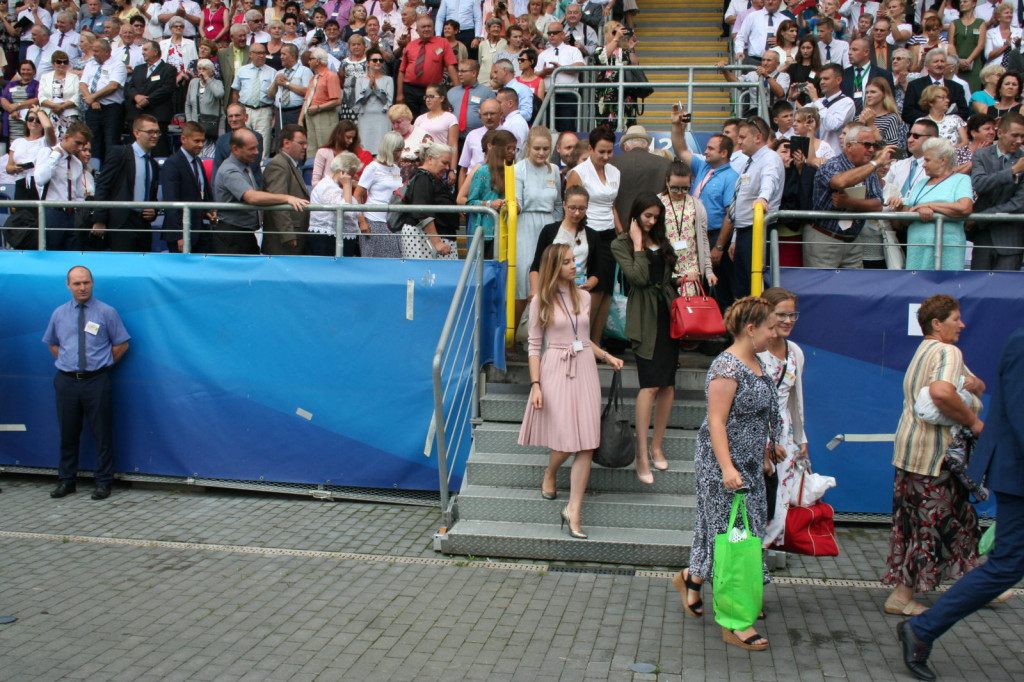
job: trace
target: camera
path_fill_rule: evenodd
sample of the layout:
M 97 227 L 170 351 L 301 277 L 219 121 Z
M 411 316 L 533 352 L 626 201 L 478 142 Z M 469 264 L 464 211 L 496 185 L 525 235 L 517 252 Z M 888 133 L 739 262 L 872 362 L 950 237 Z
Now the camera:
M 620 30 L 620 34 L 625 37 L 629 37 L 633 36 L 635 32 L 632 29 L 624 28 Z
M 497 3 L 497 8 L 502 11 L 506 11 L 507 7 L 506 3 L 500 0 Z
M 807 84 L 805 83 L 798 83 L 794 85 L 797 92 L 806 92 L 807 88 Z
M 312 34 L 308 41 L 308 45 L 313 45 L 317 44 L 326 43 L 326 37 L 325 33 L 323 29 L 316 29 Z

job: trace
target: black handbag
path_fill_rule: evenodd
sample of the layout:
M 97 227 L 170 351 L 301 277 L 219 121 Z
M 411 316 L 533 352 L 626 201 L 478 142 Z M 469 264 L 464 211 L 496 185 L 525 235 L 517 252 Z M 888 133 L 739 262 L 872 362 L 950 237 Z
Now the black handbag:
M 604 22 L 604 5 L 597 4 L 593 3 L 585 2 L 582 11 L 581 21 L 586 25 L 590 27 L 599 33 Z
M 602 412 L 600 446 L 593 452 L 593 461 L 601 466 L 611 468 L 621 468 L 627 466 L 634 461 L 636 449 L 636 437 L 631 421 L 631 415 L 622 406 L 620 397 L 621 387 L 621 372 L 615 371 L 609 390 L 606 404 Z
M 198 118 L 198 123 L 203 126 L 207 139 L 216 140 L 218 137 L 220 118 L 219 105 L 217 114 L 211 114 L 201 113 L 199 90 L 197 85 L 195 101 L 196 110 Z
M 637 84 L 644 84 L 640 86 L 635 85 L 631 87 L 628 86 L 624 88 L 626 96 L 634 99 L 634 101 L 645 99 L 653 94 L 654 90 L 650 85 L 645 73 L 643 71 L 634 69 L 625 69 L 623 79 L 626 83 Z

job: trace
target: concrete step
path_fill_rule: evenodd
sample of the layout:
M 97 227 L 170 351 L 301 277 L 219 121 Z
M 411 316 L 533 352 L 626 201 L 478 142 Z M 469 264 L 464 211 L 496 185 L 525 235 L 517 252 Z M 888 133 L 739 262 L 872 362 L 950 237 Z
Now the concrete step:
M 465 474 L 466 485 L 524 489 L 538 492 L 548 463 L 548 454 L 515 453 L 517 454 L 471 452 Z M 654 493 L 677 495 L 692 494 L 695 483 L 693 461 L 673 461 L 668 471 L 654 471 L 654 485 L 646 485 L 638 480 L 633 465 L 619 469 L 608 469 L 594 464 L 586 490 L 595 492 Z M 559 468 L 556 479 L 557 488 L 569 490 L 569 466 Z
M 521 424 L 512 423 L 484 422 L 474 429 L 474 447 L 476 452 L 487 453 L 518 453 L 547 455 L 548 448 L 533 446 L 522 446 L 517 443 Z M 687 460 L 692 461 L 695 450 L 697 430 L 668 429 L 663 440 L 664 453 L 667 460 Z
M 693 528 L 696 501 L 693 495 L 670 495 L 651 493 L 624 493 L 592 492 L 588 490 L 583 503 L 583 522 L 594 526 L 675 530 Z M 558 499 L 549 501 L 541 497 L 539 489 L 520 489 L 470 485 L 463 488 L 458 497 L 459 518 L 471 520 L 545 524 L 557 523 L 559 512 L 568 500 L 568 488 L 560 489 Z
M 713 358 L 688 353 L 679 357 L 693 357 L 685 362 L 695 365 L 690 367 L 685 366 L 678 369 L 675 376 L 675 386 L 678 391 L 703 391 L 708 367 Z M 489 366 L 486 372 L 488 383 L 503 383 L 528 385 L 530 380 L 529 368 L 527 363 L 520 361 L 507 361 L 505 371 Z M 628 361 L 620 372 L 623 389 L 637 390 L 639 386 L 636 365 Z M 603 388 L 609 387 L 615 372 L 604 364 L 598 365 L 600 383 Z M 654 132 L 652 127 L 648 127 L 648 132 Z
M 612 563 L 633 565 L 678 567 L 687 564 L 693 533 L 679 530 L 656 530 L 640 528 L 619 528 L 588 525 L 586 506 L 580 523 L 590 539 L 573 539 L 557 523 L 545 524 L 485 521 L 459 521 L 440 539 L 443 553 L 489 557 L 510 557 L 546 560 Z M 557 510 L 554 517 L 557 522 Z
M 482 419 L 488 421 L 521 423 L 525 410 L 527 399 L 527 386 L 494 384 L 487 387 L 487 394 L 481 398 L 480 412 Z M 695 391 L 677 391 L 668 423 L 669 428 L 698 429 L 705 418 L 706 408 L 703 394 Z M 623 401 L 623 407 L 631 416 L 635 412 L 635 397 L 626 397 Z

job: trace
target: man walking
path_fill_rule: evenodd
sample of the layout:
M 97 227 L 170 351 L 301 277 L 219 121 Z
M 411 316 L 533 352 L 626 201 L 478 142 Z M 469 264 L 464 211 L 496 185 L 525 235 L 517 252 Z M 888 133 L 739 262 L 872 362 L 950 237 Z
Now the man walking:
M 54 380 L 60 437 L 59 483 L 49 496 L 59 498 L 75 492 L 83 421 L 87 419 L 94 438 L 96 453 L 95 489 L 91 499 L 100 500 L 109 497 L 114 473 L 112 386 L 110 371 L 128 349 L 130 338 L 116 310 L 92 297 L 93 276 L 85 266 L 75 266 L 67 274 L 67 286 L 72 295 L 72 300 L 58 307 L 52 314 L 43 338 L 56 360 L 57 373 Z

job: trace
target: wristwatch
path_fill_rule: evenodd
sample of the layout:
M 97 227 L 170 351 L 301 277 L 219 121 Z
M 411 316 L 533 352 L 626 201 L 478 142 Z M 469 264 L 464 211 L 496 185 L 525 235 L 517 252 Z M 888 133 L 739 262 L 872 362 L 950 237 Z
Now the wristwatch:
M 723 252 L 726 250 L 726 247 L 717 243 L 716 243 L 713 248 Z

